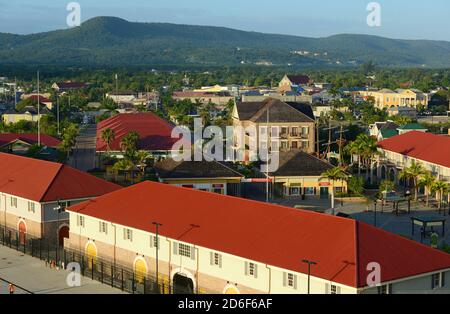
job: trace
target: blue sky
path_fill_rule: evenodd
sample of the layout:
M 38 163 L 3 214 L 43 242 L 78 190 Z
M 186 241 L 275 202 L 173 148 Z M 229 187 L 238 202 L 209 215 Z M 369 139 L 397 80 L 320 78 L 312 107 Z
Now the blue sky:
M 81 16 L 83 21 L 96 16 L 118 16 L 131 21 L 150 22 L 166 22 L 205 25 L 223 26 L 252 31 L 319 37 L 342 33 L 360 33 L 384 36 L 393 38 L 450 40 L 450 0 L 378 0 L 382 9 L 382 25 L 378 28 L 372 28 L 367 25 L 366 20 L 368 13 L 365 9 L 370 0 L 208 0 L 78 0 L 82 9 Z M 0 32 L 24 34 L 66 28 L 66 6 L 71 0 L 0 0 Z

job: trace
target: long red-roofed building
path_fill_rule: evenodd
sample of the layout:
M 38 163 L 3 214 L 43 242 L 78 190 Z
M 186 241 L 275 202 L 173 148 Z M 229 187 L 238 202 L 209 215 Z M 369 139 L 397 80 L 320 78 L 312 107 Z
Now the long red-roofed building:
M 122 187 L 62 164 L 45 161 L 8 154 L 0 153 L 0 225 L 18 231 L 23 241 L 27 235 L 35 237 L 53 239 L 60 234 L 62 243 L 64 237 L 68 237 L 68 213 L 62 212 L 59 216 L 59 226 L 57 214 L 54 208 L 59 204 L 64 207 L 115 191 Z
M 379 177 L 383 179 L 390 177 L 395 178 L 399 170 L 410 165 L 412 161 L 419 162 L 435 176 L 439 179 L 445 181 L 450 182 L 450 137 L 445 135 L 438 135 L 416 131 L 412 131 L 401 135 L 395 136 L 380 142 L 378 146 L 381 153 L 379 169 Z
M 199 292 L 224 293 L 294 293 L 303 294 L 307 292 L 307 266 L 302 260 L 309 260 L 318 263 L 312 267 L 311 293 L 340 293 L 344 294 L 369 293 L 390 293 L 450 291 L 450 286 L 445 283 L 445 277 L 450 275 L 450 255 L 358 221 L 211 193 L 150 182 L 140 184 L 70 207 L 70 225 L 79 227 L 73 228 L 66 244 L 69 249 L 85 250 L 88 256 L 102 258 L 134 268 L 137 277 L 155 275 L 156 244 L 159 248 L 159 277 L 167 285 Z M 155 222 L 161 224 L 157 243 Z M 374 279 L 379 278 L 379 287 L 371 286 Z M 438 286 L 431 286 L 439 278 Z M 373 275 L 378 270 L 379 277 Z
M 119 114 L 111 117 L 97 124 L 97 138 L 96 151 L 102 153 L 108 151 L 108 145 L 102 139 L 101 135 L 103 130 L 110 129 L 114 131 L 115 137 L 109 148 L 109 152 L 121 152 L 121 139 L 133 131 L 139 133 L 138 149 L 153 152 L 158 152 L 165 153 L 171 150 L 177 139 L 170 138 L 173 127 L 170 123 L 152 113 L 131 113 L 129 114 Z
M 0 150 L 14 151 L 14 146 L 19 146 L 20 150 L 23 150 L 24 148 L 28 148 L 38 143 L 38 135 L 35 133 L 20 134 L 18 133 L 4 133 L 0 135 Z M 60 145 L 61 141 L 51 136 L 45 134 L 41 134 L 40 138 L 42 146 L 52 148 L 56 148 Z

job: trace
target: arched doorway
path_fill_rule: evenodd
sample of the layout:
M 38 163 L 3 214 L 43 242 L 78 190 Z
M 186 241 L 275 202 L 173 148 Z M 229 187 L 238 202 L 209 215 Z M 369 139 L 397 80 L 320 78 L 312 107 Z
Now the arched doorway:
M 20 221 L 19 226 L 18 224 L 19 234 L 19 242 L 21 245 L 25 245 L 26 241 L 26 237 L 27 229 L 26 225 L 24 221 Z
M 394 168 L 391 168 L 389 172 L 389 180 L 393 182 L 396 182 L 397 180 L 396 176 L 396 172 Z
M 134 263 L 135 281 L 138 283 L 143 283 L 144 281 L 144 279 L 147 275 L 147 266 L 145 261 L 141 258 L 137 258 Z
M 59 241 L 58 242 L 60 247 L 63 247 L 64 245 L 64 240 L 65 238 L 69 238 L 69 227 L 65 225 L 63 226 L 61 226 L 60 230 L 59 228 L 58 237 Z
M 97 256 L 97 251 L 96 247 L 94 243 L 90 242 L 86 247 L 86 252 L 88 268 L 91 269 L 94 267 Z
M 178 273 L 174 275 L 173 280 L 173 290 L 174 294 L 193 294 L 194 292 L 194 284 L 192 279 L 183 274 L 179 273 Z
M 224 290 L 224 294 L 240 294 L 239 289 L 238 291 L 237 287 L 231 285 L 227 285 L 229 286 L 226 286 Z

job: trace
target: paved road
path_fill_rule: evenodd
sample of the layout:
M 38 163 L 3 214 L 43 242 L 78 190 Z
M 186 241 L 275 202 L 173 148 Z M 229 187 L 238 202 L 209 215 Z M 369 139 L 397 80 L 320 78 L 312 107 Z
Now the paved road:
M 87 171 L 95 168 L 95 159 L 96 137 L 96 125 L 90 125 L 84 127 L 80 130 L 80 134 L 77 138 L 76 145 L 74 149 L 73 154 L 69 160 L 69 165 L 82 171 Z
M 5 281 L 11 282 L 19 286 L 36 294 L 119 294 L 123 293 L 122 291 L 89 279 L 81 276 L 81 287 L 69 287 L 66 283 L 68 272 L 61 270 L 57 270 L 46 267 L 44 262 L 6 247 L 0 246 L 0 294 L 8 294 L 8 286 Z M 16 294 L 24 293 L 26 292 L 16 287 Z

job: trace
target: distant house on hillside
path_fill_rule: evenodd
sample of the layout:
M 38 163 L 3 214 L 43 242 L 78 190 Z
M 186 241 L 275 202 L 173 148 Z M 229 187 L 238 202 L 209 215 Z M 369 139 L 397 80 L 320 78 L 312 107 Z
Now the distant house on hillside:
M 52 110 L 53 107 L 53 103 L 49 98 L 42 95 L 32 94 L 21 97 L 24 99 L 31 99 L 36 105 L 38 102 L 38 98 L 40 103 L 40 104 L 45 106 L 50 110 Z
M 279 92 L 283 94 L 284 94 L 288 92 L 298 92 L 301 87 L 301 86 L 308 85 L 312 82 L 309 76 L 303 75 L 285 75 L 279 84 Z
M 53 89 L 58 92 L 64 92 L 82 89 L 86 88 L 90 85 L 88 83 L 80 82 L 76 82 L 69 81 L 65 82 L 55 82 L 52 86 Z
M 388 122 L 377 122 L 369 126 L 369 135 L 376 138 L 379 141 L 398 135 L 398 131 L 399 125 L 391 121 L 386 121 Z
M 38 144 L 38 134 L 18 134 L 6 133 L 4 134 L 0 134 L 0 151 L 5 152 L 17 154 L 23 154 L 27 153 L 28 149 L 34 145 Z M 40 135 L 41 146 L 50 148 L 55 149 L 60 145 L 61 141 L 51 136 L 44 134 Z
M 418 123 L 409 123 L 397 129 L 400 135 L 410 132 L 415 131 L 426 133 L 428 130 L 427 128 Z

